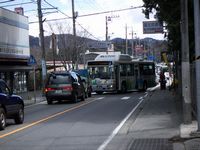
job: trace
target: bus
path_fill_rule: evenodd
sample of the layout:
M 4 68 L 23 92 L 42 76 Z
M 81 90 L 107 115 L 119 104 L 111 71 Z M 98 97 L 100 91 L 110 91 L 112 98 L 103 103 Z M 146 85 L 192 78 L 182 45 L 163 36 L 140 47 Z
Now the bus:
M 131 90 L 145 90 L 149 87 L 151 86 L 155 86 L 156 82 L 155 81 L 156 77 L 155 72 L 155 66 L 154 62 L 150 61 L 139 61 L 133 60 L 131 56 L 126 54 L 101 54 L 96 57 L 95 60 L 89 61 L 87 62 L 87 66 L 92 82 L 92 91 L 98 93 L 96 94 L 101 94 L 104 92 L 117 92 L 124 93 Z

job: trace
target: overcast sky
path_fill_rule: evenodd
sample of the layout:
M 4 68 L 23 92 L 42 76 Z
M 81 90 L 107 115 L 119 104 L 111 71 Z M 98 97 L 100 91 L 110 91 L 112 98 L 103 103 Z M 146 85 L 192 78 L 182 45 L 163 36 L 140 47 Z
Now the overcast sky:
M 131 39 L 131 33 L 133 30 L 134 38 L 138 38 L 151 37 L 157 39 L 163 39 L 163 34 L 143 34 L 142 22 L 147 20 L 145 18 L 141 8 L 137 9 L 130 9 L 130 10 L 105 13 L 98 15 L 94 15 L 85 17 L 77 17 L 77 22 L 76 26 L 77 30 L 77 35 L 83 35 L 82 31 L 86 29 L 87 30 L 83 33 L 87 36 L 94 39 L 105 40 L 106 29 L 106 25 L 105 20 L 106 16 L 111 17 L 111 21 L 108 21 L 108 34 L 112 40 L 115 37 L 125 38 L 125 26 L 127 25 L 128 38 Z M 142 0 L 74 0 L 75 9 L 78 13 L 79 16 L 101 12 L 116 10 L 134 7 L 140 6 L 144 5 L 143 4 Z M 59 12 L 55 13 L 48 14 L 44 14 L 44 18 L 47 18 L 45 20 L 71 17 L 72 11 L 71 0 L 45 0 L 48 2 L 58 8 L 63 14 Z M 53 32 L 58 33 L 64 32 L 68 33 L 72 33 L 72 19 L 65 19 L 65 20 L 46 22 L 44 22 L 45 35 L 49 35 Z M 36 0 L 15 0 L 15 2 L 5 3 L 7 4 L 22 3 L 18 6 L 24 7 L 25 15 L 29 17 L 29 22 L 38 21 L 37 14 L 37 7 Z M 39 35 L 38 23 L 29 23 L 29 34 L 35 36 Z M 50 6 L 42 0 L 42 8 L 50 8 Z M 35 3 L 27 4 L 22 4 L 31 1 L 35 1 Z M 13 10 L 15 7 L 6 7 L 4 8 Z M 42 12 L 52 12 L 56 10 L 46 10 Z M 151 15 L 149 20 L 154 20 L 153 15 Z M 4 6 L 6 4 L 0 4 L 0 6 Z M 63 28 L 58 30 L 58 26 L 59 27 Z

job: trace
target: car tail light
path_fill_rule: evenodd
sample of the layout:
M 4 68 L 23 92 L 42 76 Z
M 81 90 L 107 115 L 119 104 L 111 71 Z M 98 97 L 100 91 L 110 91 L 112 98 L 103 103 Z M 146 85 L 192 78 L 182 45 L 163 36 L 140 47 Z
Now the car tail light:
M 52 91 L 56 90 L 53 88 L 45 88 L 45 92 Z
M 63 90 L 72 91 L 73 89 L 73 87 L 71 86 L 67 86 L 62 88 Z

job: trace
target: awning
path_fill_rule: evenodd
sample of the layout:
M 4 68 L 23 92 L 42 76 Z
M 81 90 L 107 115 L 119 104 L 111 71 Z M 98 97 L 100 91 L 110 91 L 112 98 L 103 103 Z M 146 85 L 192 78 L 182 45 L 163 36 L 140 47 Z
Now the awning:
M 34 69 L 34 67 L 32 66 L 0 66 L 0 72 L 12 72 L 16 71 L 14 72 L 19 71 L 30 71 Z

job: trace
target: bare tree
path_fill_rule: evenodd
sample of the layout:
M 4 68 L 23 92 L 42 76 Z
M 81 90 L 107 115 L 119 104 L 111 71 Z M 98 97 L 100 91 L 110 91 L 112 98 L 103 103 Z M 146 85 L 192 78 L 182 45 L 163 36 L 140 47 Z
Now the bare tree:
M 62 62 L 63 66 L 66 70 L 71 69 L 71 64 L 73 69 L 74 67 L 75 69 L 75 65 L 80 63 L 82 61 L 80 61 L 84 54 L 87 47 L 87 37 L 89 37 L 86 31 L 85 30 L 79 31 L 78 30 L 75 38 L 72 34 L 70 34 L 72 31 L 72 29 L 69 24 L 57 22 L 56 24 L 48 24 L 50 29 L 52 32 L 53 33 L 58 33 L 57 36 L 59 52 L 57 54 L 57 58 Z M 76 41 L 76 42 L 73 41 L 77 40 Z M 73 44 L 77 43 L 76 44 L 76 45 Z

